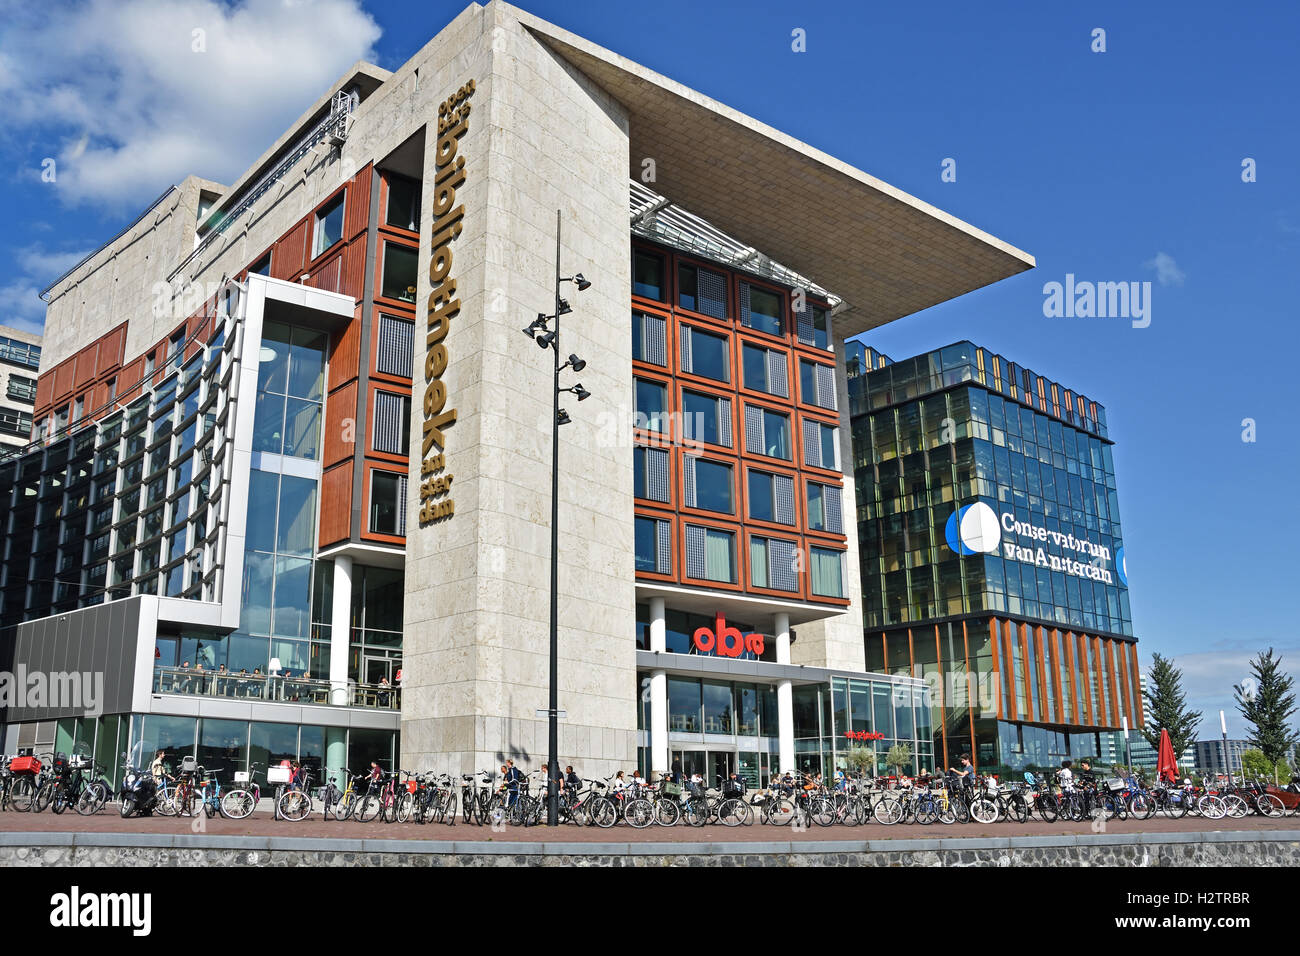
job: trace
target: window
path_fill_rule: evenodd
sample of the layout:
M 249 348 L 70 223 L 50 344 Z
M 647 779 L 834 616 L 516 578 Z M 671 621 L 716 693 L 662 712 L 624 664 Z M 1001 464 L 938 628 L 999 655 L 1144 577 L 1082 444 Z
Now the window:
M 810 550 L 810 580 L 812 593 L 818 596 L 844 598 L 842 576 L 842 552 L 813 546 Z
M 801 343 L 828 350 L 831 348 L 830 329 L 830 314 L 828 309 L 808 303 L 803 312 L 797 314 L 798 339 Z
M 718 462 L 701 459 L 688 455 L 683 458 L 683 485 L 685 506 L 727 514 L 734 514 L 734 498 L 731 466 Z
M 671 574 L 671 545 L 670 541 L 671 527 L 667 520 L 636 516 L 635 521 L 636 571 L 666 574 Z
M 750 519 L 792 525 L 794 524 L 794 503 L 793 478 L 789 476 L 777 475 L 751 469 L 748 473 L 748 506 Z
M 643 250 L 633 250 L 633 294 L 660 301 L 666 301 L 666 289 L 664 285 L 664 260 L 663 256 Z
M 731 403 L 729 399 L 683 390 L 683 438 L 688 441 L 701 442 L 732 448 L 732 418 Z
M 381 314 L 379 323 L 376 365 L 378 373 L 410 378 L 413 372 L 413 345 L 414 323 L 407 319 Z
M 69 423 L 70 406 L 66 405 L 56 411 L 55 416 L 55 430 L 56 434 L 65 430 Z
M 776 292 L 742 281 L 740 285 L 741 320 L 744 325 L 757 331 L 777 336 L 784 335 L 782 296 Z
M 792 460 L 789 416 L 757 406 L 745 405 L 746 449 L 749 453 L 787 460 Z
M 727 313 L 726 279 L 721 273 L 687 264 L 681 264 L 679 268 L 678 281 L 678 305 L 682 308 L 701 313 L 716 318 L 725 318 Z
M 666 413 L 666 389 L 664 385 L 654 382 L 641 379 L 636 379 L 636 427 L 655 432 L 663 432 Z
M 4 336 L 0 336 L 0 360 L 29 368 L 33 370 L 39 369 L 41 350 L 41 346 L 33 345 Z
M 799 564 L 798 547 L 795 542 L 784 540 L 759 537 L 750 537 L 750 562 L 751 584 L 754 587 L 795 592 L 799 591 L 798 568 Z
M 388 191 L 385 221 L 388 226 L 415 232 L 419 231 L 421 188 L 418 181 L 392 173 L 384 173 Z
M 409 456 L 410 396 L 378 391 L 375 395 L 373 443 L 374 451 L 404 456 Z
M 74 400 L 70 423 L 75 424 L 82 420 L 84 413 L 84 397 L 79 397 Z
M 645 362 L 663 367 L 667 367 L 666 346 L 666 321 L 660 317 L 638 312 L 632 312 L 632 356 L 634 360 Z
M 669 454 L 667 450 L 637 446 L 634 450 L 634 493 L 636 497 L 666 503 L 670 500 L 669 491 Z
M 837 447 L 837 428 L 831 425 L 810 420 L 804 420 L 804 456 L 806 465 L 834 470 L 839 469 Z
M 407 476 L 388 472 L 372 471 L 369 528 L 371 532 L 392 535 L 406 535 L 406 506 Z
M 271 259 L 271 253 L 269 251 L 249 268 L 249 274 L 265 276 L 269 277 L 270 273 Z
M 413 303 L 415 299 L 417 279 L 417 249 L 385 241 L 384 246 L 381 291 L 381 295 L 387 298 Z
M 9 375 L 7 383 L 7 398 L 33 404 L 36 391 L 36 380 L 14 375 Z
M 687 325 L 680 325 L 679 343 L 681 370 L 687 373 L 703 376 L 722 382 L 729 382 L 729 343 L 726 337 L 711 334 Z
M 788 398 L 789 394 L 787 361 L 785 355 L 778 351 L 750 344 L 742 344 L 744 384 L 746 388 Z
M 318 257 L 342 238 L 344 207 L 344 196 L 341 194 L 323 207 L 316 217 L 315 234 L 312 259 Z
M 30 414 L 3 409 L 0 413 L 0 433 L 6 434 L 25 439 L 31 436 L 32 419 Z
M 837 408 L 835 385 L 835 367 L 800 359 L 800 400 L 804 403 L 832 410 Z
M 813 482 L 807 482 L 807 502 L 808 526 L 810 530 L 821 531 L 836 534 L 843 534 L 841 507 L 842 498 L 841 489 L 834 486 Z
M 735 538 L 733 533 L 717 529 L 691 525 L 686 525 L 686 550 L 687 576 L 698 579 L 732 583 L 736 581 Z
M 156 365 L 156 352 L 150 352 L 146 357 L 144 375 L 147 378 L 154 373 Z

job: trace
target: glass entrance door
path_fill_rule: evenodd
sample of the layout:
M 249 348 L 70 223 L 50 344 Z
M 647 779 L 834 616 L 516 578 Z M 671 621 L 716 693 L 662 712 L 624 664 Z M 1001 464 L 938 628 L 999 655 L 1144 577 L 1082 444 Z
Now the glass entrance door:
M 722 781 L 727 780 L 735 767 L 736 756 L 733 752 L 717 751 L 709 751 L 711 769 L 706 781 L 709 787 L 719 787 Z

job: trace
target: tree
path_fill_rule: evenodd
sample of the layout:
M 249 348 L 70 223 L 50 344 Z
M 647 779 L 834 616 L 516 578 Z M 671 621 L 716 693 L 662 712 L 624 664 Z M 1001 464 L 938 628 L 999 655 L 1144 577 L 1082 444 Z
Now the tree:
M 866 771 L 874 775 L 878 756 L 873 749 L 861 746 L 853 746 L 845 754 L 846 765 L 853 771 L 860 772 Z
M 1252 747 L 1258 749 L 1271 764 L 1284 759 L 1292 752 L 1300 738 L 1289 725 L 1290 718 L 1296 711 L 1296 697 L 1292 692 L 1293 678 L 1281 670 L 1281 657 L 1274 657 L 1273 648 L 1250 661 L 1252 675 L 1240 685 L 1234 685 L 1234 697 L 1240 712 L 1252 729 L 1247 738 Z
M 1149 744 L 1158 751 L 1161 728 L 1168 730 L 1176 759 L 1181 756 L 1194 739 L 1203 715 L 1201 711 L 1191 711 L 1187 706 L 1185 694 L 1181 687 L 1182 674 L 1172 661 L 1158 653 L 1153 653 L 1153 662 L 1143 694 L 1148 718 L 1142 732 Z
M 1262 751 L 1255 749 L 1249 749 L 1242 752 L 1240 756 L 1240 767 L 1243 774 L 1248 777 L 1255 778 L 1272 778 L 1274 765 L 1265 755 Z
M 901 776 L 904 765 L 910 770 L 912 762 L 912 753 L 911 746 L 907 744 L 896 744 L 890 747 L 886 756 L 886 764 L 895 768 Z

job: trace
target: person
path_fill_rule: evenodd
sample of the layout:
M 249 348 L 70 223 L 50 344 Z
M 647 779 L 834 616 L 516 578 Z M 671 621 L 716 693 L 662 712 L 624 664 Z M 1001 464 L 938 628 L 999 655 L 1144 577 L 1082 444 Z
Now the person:
M 370 768 L 366 778 L 367 786 L 367 792 L 378 792 L 378 790 L 383 778 L 383 772 L 377 761 L 372 760 L 370 764 Z
M 976 771 L 969 753 L 963 753 L 960 757 L 961 769 L 956 771 L 949 769 L 949 774 L 958 777 L 963 787 L 969 788 L 974 786 L 976 781 Z
M 575 793 L 581 790 L 581 780 L 574 770 L 573 765 L 567 765 L 565 771 L 565 780 L 566 788 Z
M 617 796 L 621 796 L 627 786 L 627 782 L 624 778 L 624 771 L 617 771 L 611 787 L 612 792 Z
M 1067 759 L 1062 762 L 1061 768 L 1057 772 L 1058 779 L 1063 789 L 1068 790 L 1073 790 L 1073 782 L 1072 761 Z
M 388 690 L 392 687 L 386 676 L 382 676 L 378 685 L 379 689 L 378 698 L 378 705 L 381 707 L 388 707 L 390 698 Z
M 631 786 L 638 789 L 644 787 L 647 783 L 640 773 L 639 769 L 633 771 Z
M 1092 785 L 1096 783 L 1096 776 L 1091 768 L 1090 762 L 1086 759 L 1081 761 L 1078 776 L 1081 783 Z
M 670 771 L 670 775 L 673 783 L 681 785 L 683 770 L 680 757 L 675 757 L 672 762 Z
M 150 772 L 154 779 L 156 784 L 160 786 L 165 778 L 168 776 L 165 763 L 166 751 L 160 748 L 156 753 L 150 767 Z
M 517 801 L 523 774 L 514 764 L 512 759 L 508 759 L 504 771 L 507 790 L 507 805 L 512 806 Z

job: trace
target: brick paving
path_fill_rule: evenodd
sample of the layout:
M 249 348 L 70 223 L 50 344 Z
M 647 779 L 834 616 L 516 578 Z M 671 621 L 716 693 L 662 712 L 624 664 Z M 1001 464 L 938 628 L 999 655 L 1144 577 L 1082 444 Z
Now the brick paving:
M 879 825 L 815 827 L 802 832 L 786 827 L 755 825 L 744 827 L 650 827 L 638 830 L 622 824 L 609 829 L 568 825 L 553 829 L 542 826 L 525 828 L 511 827 L 495 833 L 490 826 L 477 826 L 458 822 L 456 826 L 325 821 L 317 811 L 304 822 L 277 821 L 269 814 L 257 814 L 241 822 L 225 819 L 152 817 L 123 820 L 113 806 L 90 818 L 67 812 L 63 814 L 0 812 L 0 832 L 102 833 L 279 837 L 322 839 L 448 841 L 611 843 L 643 842 L 647 843 L 853 840 L 946 839 L 1063 835 L 1215 832 L 1220 831 L 1300 831 L 1300 817 L 1269 818 L 1251 817 L 1213 821 L 1199 818 L 1109 821 L 1101 832 L 1088 823 L 1048 823 L 1035 819 L 1023 824 Z

